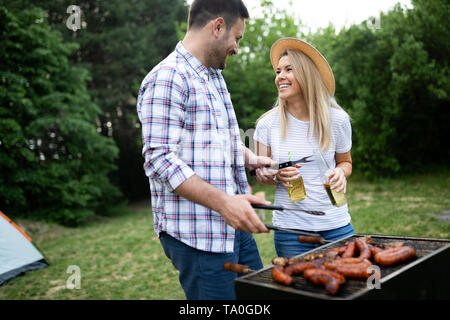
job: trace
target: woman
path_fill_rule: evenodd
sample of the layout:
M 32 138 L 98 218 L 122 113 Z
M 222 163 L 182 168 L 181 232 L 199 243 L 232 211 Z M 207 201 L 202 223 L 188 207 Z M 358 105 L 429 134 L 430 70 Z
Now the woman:
M 331 174 L 326 178 L 336 192 L 346 192 L 347 179 L 352 171 L 351 146 L 351 128 L 349 116 L 336 102 L 334 98 L 335 85 L 332 70 L 323 56 L 311 45 L 301 40 L 290 38 L 283 38 L 274 43 L 271 50 L 271 60 L 276 74 L 275 83 L 278 90 L 278 100 L 274 108 L 261 116 L 257 123 L 254 137 L 257 154 L 268 156 L 280 163 L 309 156 L 312 161 L 279 170 L 275 175 L 269 175 L 258 168 L 256 175 L 259 182 L 269 185 L 276 185 L 275 204 L 311 211 L 322 211 L 325 215 L 312 215 L 306 212 L 285 210 L 273 212 L 273 224 L 279 227 L 319 233 L 327 240 L 336 240 L 355 233 L 350 221 L 347 203 L 339 207 L 333 206 L 324 187 L 323 173 L 320 169 L 319 157 L 313 156 L 319 150 L 328 165 L 333 169 Z M 275 246 L 278 256 L 291 257 L 305 252 L 317 246 L 298 242 L 296 234 L 276 230 L 274 237 Z M 303 180 L 307 198 L 297 202 L 291 201 L 288 190 L 293 186 L 289 185 L 297 179 L 299 172 Z

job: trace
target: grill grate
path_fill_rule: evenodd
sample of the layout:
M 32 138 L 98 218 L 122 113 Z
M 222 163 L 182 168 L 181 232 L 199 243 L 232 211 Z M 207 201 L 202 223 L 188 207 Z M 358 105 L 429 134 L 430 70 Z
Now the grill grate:
M 359 280 L 347 279 L 345 284 L 341 285 L 338 293 L 334 296 L 329 295 L 322 286 L 316 286 L 306 279 L 301 275 L 293 275 L 293 283 L 288 287 L 277 283 L 273 280 L 271 275 L 272 267 L 269 267 L 257 272 L 238 278 L 238 281 L 243 281 L 259 286 L 268 286 L 274 289 L 278 289 L 282 291 L 296 291 L 297 294 L 313 295 L 315 297 L 321 299 L 345 299 L 349 298 L 359 291 L 367 289 L 367 283 L 363 280 Z M 450 240 L 430 239 L 383 236 L 371 235 L 371 238 L 378 244 L 384 244 L 401 241 L 406 245 L 416 248 L 417 257 L 404 263 L 389 267 L 380 267 L 381 275 L 381 279 L 403 268 L 414 261 L 430 254 L 446 245 L 450 244 Z M 314 250 L 315 253 L 319 253 L 324 252 L 329 249 L 343 246 L 348 241 L 364 235 L 354 235 Z M 300 255 L 299 258 L 305 255 Z

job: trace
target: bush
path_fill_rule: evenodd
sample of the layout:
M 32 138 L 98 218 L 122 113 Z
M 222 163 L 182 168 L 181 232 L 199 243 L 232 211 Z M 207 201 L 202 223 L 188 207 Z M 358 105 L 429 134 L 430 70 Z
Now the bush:
M 47 23 L 44 11 L 37 9 L 14 12 L 0 6 L 0 80 L 2 84 L 0 88 L 0 185 L 0 208 L 10 215 L 37 216 L 69 225 L 77 225 L 83 222 L 106 204 L 113 205 L 121 196 L 117 188 L 111 185 L 108 176 L 115 168 L 114 162 L 119 151 L 112 140 L 98 133 L 96 123 L 101 110 L 91 100 L 86 87 L 89 75 L 85 69 L 72 67 L 68 62 L 69 55 L 78 48 L 76 44 L 64 43 L 60 33 L 51 29 Z

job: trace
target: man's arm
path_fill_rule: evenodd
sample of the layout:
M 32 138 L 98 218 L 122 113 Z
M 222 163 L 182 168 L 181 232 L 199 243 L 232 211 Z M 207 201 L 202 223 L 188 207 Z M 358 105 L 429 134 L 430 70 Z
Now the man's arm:
M 269 169 L 268 170 L 256 169 L 256 177 L 259 182 L 266 185 L 275 185 L 278 183 L 277 182 L 273 180 L 276 175 L 278 171 L 273 170 Z M 267 157 L 271 158 L 271 148 L 263 144 L 258 141 L 255 141 L 256 155 L 261 156 Z
M 263 168 L 267 166 L 275 166 L 277 163 L 270 158 L 271 157 L 263 156 L 259 156 L 255 154 L 249 149 L 243 145 L 242 145 L 244 156 L 245 165 L 248 169 L 253 170 L 259 168 Z
M 178 158 L 176 150 L 182 133 L 184 88 L 182 80 L 173 69 L 166 68 L 160 70 L 146 85 L 145 89 L 139 99 L 138 112 L 142 125 L 145 165 L 145 170 L 148 177 L 164 183 L 168 190 L 220 213 L 228 224 L 238 230 L 256 233 L 269 231 L 260 220 L 251 206 L 251 203 L 268 204 L 263 199 L 250 195 L 244 195 L 230 196 L 201 179 L 196 174 L 185 162 Z
M 179 195 L 189 200 L 202 205 L 220 213 L 227 224 L 238 230 L 243 230 L 250 233 L 255 233 L 270 232 L 261 221 L 251 206 L 251 203 L 260 204 L 266 204 L 270 203 L 258 197 L 249 194 L 243 195 L 237 195 L 231 196 L 211 185 L 194 174 L 174 190 L 174 193 Z

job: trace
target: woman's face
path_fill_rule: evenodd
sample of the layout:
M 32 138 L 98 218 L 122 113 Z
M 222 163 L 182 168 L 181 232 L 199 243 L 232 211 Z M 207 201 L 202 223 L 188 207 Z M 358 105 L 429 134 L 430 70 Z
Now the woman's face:
M 275 83 L 277 87 L 280 99 L 287 100 L 291 100 L 294 98 L 302 98 L 302 92 L 299 84 L 293 73 L 293 69 L 290 63 L 290 60 L 288 56 L 284 56 L 280 58 L 278 65 L 276 69 L 276 74 Z

